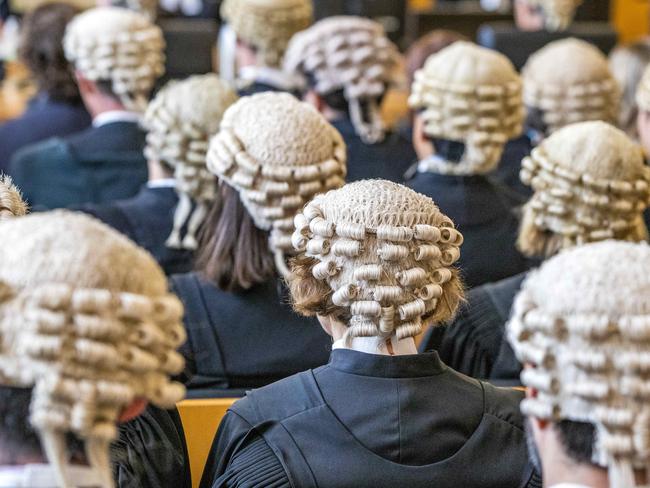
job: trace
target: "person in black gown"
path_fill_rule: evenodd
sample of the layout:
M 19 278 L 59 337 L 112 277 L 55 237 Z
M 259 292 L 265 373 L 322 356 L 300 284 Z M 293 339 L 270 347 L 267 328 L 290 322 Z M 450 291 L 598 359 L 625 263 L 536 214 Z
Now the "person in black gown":
M 463 279 L 469 288 L 517 274 L 528 268 L 529 262 L 515 247 L 519 219 L 514 211 L 519 202 L 510 191 L 490 181 L 486 175 L 499 164 L 505 142 L 519 134 L 522 128 L 524 108 L 521 98 L 521 81 L 510 62 L 501 55 L 467 42 L 458 41 L 430 57 L 423 68 L 416 74 L 410 99 L 411 108 L 418 111 L 414 118 L 413 143 L 420 159 L 417 172 L 406 184 L 413 189 L 434 198 L 440 209 L 452 218 L 465 238 L 465 252 L 459 262 Z M 501 97 L 493 101 L 496 92 Z
M 436 353 L 417 354 L 414 337 L 427 325 L 448 320 L 462 299 L 462 286 L 453 263 L 458 259 L 462 236 L 430 198 L 387 180 L 364 180 L 314 198 L 295 219 L 294 246 L 302 252 L 293 260 L 289 281 L 294 309 L 303 314 L 316 317 L 334 341 L 329 363 L 250 392 L 227 412 L 216 435 L 201 483 L 201 488 L 255 486 L 456 487 L 472 488 L 540 486 L 540 481 L 527 460 L 522 420 L 518 408 L 522 393 L 498 388 L 461 375 L 443 364 Z
M 294 313 L 288 305 L 285 288 L 280 278 L 287 273 L 284 255 L 292 252 L 290 237 L 294 215 L 312 195 L 341 186 L 345 172 L 345 146 L 339 134 L 315 109 L 285 93 L 268 92 L 242 98 L 226 111 L 218 134 L 212 139 L 207 159 L 208 167 L 220 180 L 218 192 L 201 231 L 196 259 L 196 272 L 172 277 L 173 288 L 185 304 L 185 323 L 189 339 L 184 349 L 188 364 L 189 387 L 191 396 L 240 395 L 243 389 L 262 386 L 302 370 L 321 365 L 327 361 L 331 341 L 313 322 Z
M 115 228 L 152 253 L 167 274 L 188 272 L 192 270 L 193 252 L 196 248 L 196 234 L 216 193 L 216 179 L 204 168 L 209 138 L 217 132 L 224 110 L 237 99 L 235 91 L 213 74 L 192 77 L 179 82 L 172 82 L 159 92 L 149 105 L 144 118 L 144 125 L 147 129 L 147 144 L 145 148 L 149 172 L 148 181 L 135 197 L 102 205 L 85 205 L 78 209 L 96 217 Z
M 522 180 L 533 187 L 534 195 L 524 208 L 524 217 L 518 240 L 519 248 L 527 255 L 546 258 L 564 249 L 588 242 L 610 239 L 633 241 L 647 240 L 647 228 L 643 220 L 643 214 L 648 205 L 647 201 L 639 200 L 640 193 L 630 195 L 623 189 L 637 185 L 641 187 L 650 181 L 650 175 L 638 146 L 621 131 L 603 122 L 585 122 L 564 127 L 542 142 L 524 162 Z M 446 363 L 458 370 L 473 377 L 518 384 L 521 367 L 504 337 L 504 326 L 510 314 L 514 298 L 526 277 L 526 272 L 513 277 L 478 287 L 471 290 L 457 317 L 444 331 L 431 331 L 421 344 L 421 350 L 436 349 Z M 607 188 L 616 188 L 615 194 Z
M 303 99 L 315 106 L 342 134 L 348 149 L 348 173 L 346 181 L 355 181 L 368 178 L 382 178 L 402 183 L 406 171 L 416 159 L 411 143 L 401 133 L 385 128 L 380 111 L 380 105 L 389 88 L 402 80 L 401 57 L 396 47 L 389 40 L 380 24 L 368 19 L 352 16 L 339 16 L 322 20 L 307 30 L 297 34 L 292 38 L 285 56 L 284 68 L 287 73 L 304 77 L 306 82 Z

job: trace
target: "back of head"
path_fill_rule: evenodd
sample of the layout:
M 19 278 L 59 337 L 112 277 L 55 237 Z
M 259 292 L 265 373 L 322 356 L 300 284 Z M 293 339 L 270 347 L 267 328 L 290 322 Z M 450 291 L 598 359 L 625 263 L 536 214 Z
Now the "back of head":
M 209 203 L 213 201 L 216 195 L 216 179 L 206 168 L 206 156 L 210 138 L 217 132 L 225 110 L 238 99 L 232 87 L 214 74 L 192 76 L 180 82 L 174 81 L 167 84 L 148 105 L 143 122 L 147 132 L 145 155 L 149 160 L 157 161 L 165 167 L 174 172 L 175 183 L 180 200 L 175 213 L 173 231 L 166 243 L 173 248 L 195 249 L 197 245 L 195 235 L 205 216 Z M 187 224 L 187 231 L 182 240 L 180 232 Z M 192 200 L 196 204 L 196 208 L 192 209 Z
M 297 34 L 292 38 L 287 51 L 284 64 L 284 70 L 311 78 L 315 92 L 323 96 L 341 91 L 348 103 L 350 116 L 357 133 L 365 143 L 372 144 L 382 141 L 384 137 L 384 130 L 379 111 L 378 103 L 389 87 L 401 81 L 402 60 L 397 48 L 387 37 L 381 24 L 366 18 L 351 16 L 338 16 L 321 20 L 310 28 Z
M 258 54 L 258 62 L 267 66 L 276 67 L 281 65 L 285 50 L 289 41 L 294 34 L 306 28 L 311 24 L 313 16 L 313 8 L 311 0 L 224 0 L 221 6 L 221 16 L 232 27 L 238 38 L 254 48 Z
M 219 133 L 212 139 L 207 157 L 208 169 L 221 180 L 238 192 L 242 202 L 257 228 L 270 232 L 269 247 L 276 257 L 276 264 L 280 272 L 286 273 L 283 254 L 292 254 L 291 235 L 293 228 L 293 218 L 300 208 L 315 195 L 343 185 L 346 172 L 346 148 L 341 136 L 313 107 L 287 94 L 270 92 L 244 97 L 229 108 L 224 115 Z M 220 229 L 205 229 L 210 233 L 218 233 Z
M 581 5 L 583 0 L 519 0 L 525 2 L 536 8 L 539 8 L 544 18 L 544 26 L 546 30 L 553 32 L 566 30 L 572 22 L 577 8 Z
M 66 57 L 83 77 L 94 82 L 109 82 L 110 90 L 128 109 L 142 111 L 146 108 L 147 98 L 155 82 L 164 73 L 164 42 L 161 29 L 150 22 L 144 14 L 117 7 L 98 7 L 77 15 L 68 25 L 63 43 Z
M 347 338 L 379 336 L 385 338 L 394 337 L 398 340 L 419 335 L 425 322 L 443 322 L 453 315 L 462 296 L 462 288 L 453 264 L 459 257 L 462 237 L 449 218 L 442 214 L 431 199 L 401 185 L 382 180 L 363 180 L 314 198 L 295 219 L 295 231 L 292 238 L 294 247 L 302 253 L 293 263 L 290 282 L 294 309 L 306 315 L 334 316 L 348 325 Z
M 573 38 L 569 38 L 550 43 L 532 55 L 522 70 L 524 102 L 527 107 L 541 111 L 543 122 L 547 131 L 547 135 L 568 124 L 592 120 L 602 120 L 606 122 L 615 123 L 617 119 L 620 93 L 616 82 L 610 70 L 606 57 L 594 46 L 584 41 Z
M 165 275 L 150 255 L 110 228 L 87 216 L 66 211 L 55 211 L 0 222 L 3 244 L 0 248 L 0 283 L 3 291 L 0 306 L 0 379 L 6 385 L 34 387 L 29 420 L 39 433 L 45 453 L 57 472 L 57 483 L 65 488 L 72 486 L 66 476 L 65 433 L 71 432 L 85 441 L 87 458 L 99 477 L 102 487 L 113 486 L 107 446 L 117 435 L 116 421 L 121 411 L 138 397 L 150 400 L 160 407 L 169 408 L 184 396 L 184 387 L 169 381 L 169 375 L 178 374 L 183 368 L 183 359 L 175 350 L 186 338 L 181 322 L 182 306 L 176 298 L 168 293 Z
M 647 231 L 642 215 L 650 201 L 650 168 L 645 166 L 641 148 L 620 130 L 604 122 L 593 121 L 570 125 L 559 130 L 543 141 L 522 164 L 521 180 L 533 188 L 534 194 L 525 206 L 518 242 L 519 249 L 527 255 L 549 256 L 564 248 L 584 243 L 609 239 L 640 241 L 647 239 Z
M 23 22 L 20 46 L 20 57 L 30 70 L 36 81 L 39 91 L 46 93 L 51 100 L 75 103 L 80 102 L 79 93 L 72 73 L 63 51 L 62 43 L 67 24 L 78 12 L 73 6 L 61 3 L 48 3 L 38 7 L 26 15 Z
M 638 244 L 609 241 L 574 248 L 562 253 L 546 262 L 539 270 L 531 272 L 515 301 L 513 315 L 507 327 L 509 340 L 520 362 L 528 365 L 521 374 L 522 384 L 538 391 L 524 400 L 521 407 L 524 414 L 557 423 L 562 421 L 583 422 L 594 425 L 596 433 L 593 439 L 593 456 L 590 462 L 609 469 L 609 483 L 612 488 L 631 488 L 635 486 L 633 469 L 646 470 L 650 460 L 647 435 L 650 406 L 647 391 L 648 358 L 650 354 L 650 303 L 647 298 L 650 287 L 650 247 L 645 243 Z
M 436 29 L 421 37 L 410 46 L 406 54 L 406 68 L 409 86 L 413 83 L 415 74 L 418 70 L 422 69 L 427 59 L 432 55 L 447 47 L 457 41 L 467 41 L 468 39 L 463 35 L 455 31 L 442 29 Z
M 441 173 L 460 174 L 486 173 L 498 166 L 505 142 L 521 133 L 524 116 L 524 109 L 521 97 L 521 81 L 513 66 L 505 56 L 468 42 L 459 41 L 431 56 L 425 64 L 424 68 L 416 73 L 409 102 L 412 109 L 419 110 L 424 123 L 424 132 L 427 137 L 463 142 L 467 148 L 459 163 L 437 160 L 434 170 Z

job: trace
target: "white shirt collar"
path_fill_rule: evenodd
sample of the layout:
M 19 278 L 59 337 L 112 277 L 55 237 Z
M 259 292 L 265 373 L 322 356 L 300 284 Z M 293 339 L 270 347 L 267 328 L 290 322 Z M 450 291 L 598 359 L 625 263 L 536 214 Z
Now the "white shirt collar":
M 165 178 L 161 179 L 152 180 L 147 182 L 147 187 L 151 189 L 160 188 L 176 188 L 176 180 L 173 178 Z
M 285 72 L 281 70 L 264 66 L 245 66 L 240 69 L 238 74 L 239 82 L 242 86 L 246 86 L 255 82 L 266 84 L 285 91 L 293 91 L 303 86 L 304 82 L 302 78 Z
M 349 348 L 345 343 L 345 339 L 341 338 L 333 343 L 332 349 L 350 349 L 361 352 L 373 354 L 386 355 L 390 355 L 386 346 L 386 340 L 379 337 L 354 337 Z M 406 355 L 417 354 L 417 349 L 413 338 L 408 338 L 397 341 L 394 337 L 390 339 L 393 351 L 393 355 Z
M 424 159 L 419 161 L 417 167 L 417 172 L 422 173 L 440 173 L 440 168 L 450 164 L 450 163 L 443 158 L 435 154 L 434 154 Z
M 0 488 L 57 488 L 56 478 L 53 468 L 47 464 L 27 464 L 20 466 L 0 466 Z M 73 482 L 75 487 L 82 488 L 95 488 L 101 485 L 101 479 L 93 469 L 86 466 L 68 465 L 66 469 L 68 473 L 69 479 Z
M 114 110 L 110 111 L 107 111 L 97 115 L 92 122 L 93 127 L 97 128 L 105 125 L 117 122 L 128 122 L 139 123 L 141 119 L 141 114 L 135 112 L 123 110 Z

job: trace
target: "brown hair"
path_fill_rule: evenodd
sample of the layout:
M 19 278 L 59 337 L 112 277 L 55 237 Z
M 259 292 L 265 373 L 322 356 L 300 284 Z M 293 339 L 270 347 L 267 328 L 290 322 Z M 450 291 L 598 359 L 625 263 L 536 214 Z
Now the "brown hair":
M 274 260 L 268 245 L 269 233 L 255 226 L 254 221 L 244 206 L 237 191 L 225 183 L 220 181 L 216 199 L 213 202 L 199 234 L 199 241 L 196 256 L 196 268 L 209 280 L 224 291 L 235 292 L 247 290 L 272 278 L 276 275 Z
M 413 83 L 415 72 L 423 67 L 429 56 L 436 53 L 457 41 L 464 41 L 469 40 L 465 36 L 455 31 L 443 29 L 437 29 L 427 34 L 420 38 L 411 45 L 406 54 L 406 68 L 409 82 L 409 86 Z
M 79 12 L 73 6 L 61 3 L 50 3 L 40 6 L 25 16 L 19 51 L 20 57 L 31 71 L 36 81 L 39 91 L 46 93 L 54 100 L 80 104 L 81 99 L 70 66 L 65 57 L 63 50 L 62 42 L 67 24 Z

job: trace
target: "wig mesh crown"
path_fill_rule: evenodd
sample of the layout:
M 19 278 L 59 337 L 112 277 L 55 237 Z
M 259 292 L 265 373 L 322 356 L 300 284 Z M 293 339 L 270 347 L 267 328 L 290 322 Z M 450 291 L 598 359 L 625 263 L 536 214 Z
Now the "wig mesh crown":
M 207 159 L 208 168 L 214 174 L 236 189 L 258 228 L 271 231 L 270 247 L 276 256 L 276 263 L 281 272 L 287 273 L 281 255 L 293 252 L 291 237 L 294 215 L 315 195 L 342 186 L 346 172 L 346 146 L 340 134 L 312 107 L 288 94 L 268 92 L 242 98 L 228 109 L 224 115 L 219 133 L 212 139 Z
M 184 396 L 184 386 L 169 381 L 169 375 L 179 374 L 185 363 L 175 349 L 185 341 L 180 300 L 168 293 L 165 276 L 151 256 L 124 237 L 91 217 L 65 210 L 0 221 L 3 244 L 0 249 L 0 383 L 33 388 L 29 420 L 40 435 L 44 451 L 57 473 L 57 485 L 67 488 L 75 485 L 67 479 L 65 433 L 72 432 L 85 441 L 88 461 L 101 477 L 103 487 L 113 486 L 108 448 L 117 433 L 116 423 L 121 411 L 136 398 L 143 397 L 164 408 L 170 408 Z
M 545 20 L 545 28 L 549 31 L 562 31 L 567 29 L 572 22 L 577 8 L 583 3 L 583 0 L 525 0 L 528 4 L 541 9 Z
M 314 89 L 320 94 L 328 94 L 342 89 L 350 107 L 350 113 L 355 130 L 365 143 L 372 144 L 383 141 L 384 129 L 377 102 L 391 85 L 399 84 L 402 80 L 402 59 L 397 48 L 387 37 L 381 24 L 372 20 L 353 16 L 337 16 L 321 20 L 310 28 L 295 35 L 291 40 L 285 56 L 284 67 L 285 71 L 313 77 L 315 84 Z M 362 109 L 362 102 L 365 102 L 366 114 Z
M 650 111 L 650 65 L 644 71 L 641 79 L 637 88 L 636 95 L 636 101 L 638 106 L 641 111 Z
M 313 276 L 318 280 L 325 281 L 333 292 L 332 301 L 337 306 L 349 308 L 351 316 L 347 337 L 378 336 L 389 337 L 394 334 L 398 340 L 420 334 L 424 319 L 439 322 L 450 318 L 455 311 L 455 306 L 449 307 L 449 303 L 457 303 L 462 292 L 453 263 L 458 260 L 463 239 L 449 218 L 442 214 L 431 199 L 401 185 L 382 180 L 363 180 L 315 197 L 295 219 L 295 231 L 291 239 L 295 249 L 315 258 L 319 262 L 313 268 Z
M 498 165 L 505 143 L 521 133 L 524 119 L 524 110 L 521 95 L 521 80 L 509 60 L 500 54 L 468 42 L 458 41 L 429 57 L 422 69 L 416 72 L 409 103 L 413 109 L 420 110 L 424 123 L 424 132 L 431 137 L 464 142 L 467 150 L 459 163 L 448 163 L 441 160 L 432 169 L 439 173 L 462 174 L 487 173 Z
M 313 13 L 312 0 L 224 0 L 221 9 L 221 17 L 230 24 L 238 38 L 256 48 L 264 65 L 272 67 L 280 66 L 288 43 L 292 36 L 298 32 L 307 28 L 312 23 Z
M 196 249 L 196 234 L 207 213 L 208 204 L 213 201 L 216 195 L 216 180 L 206 167 L 206 157 L 210 137 L 217 132 L 225 110 L 237 100 L 237 95 L 231 87 L 214 74 L 192 76 L 181 82 L 171 81 L 156 96 L 149 105 L 145 114 L 143 123 L 147 131 L 145 155 L 148 159 L 164 162 L 173 168 L 177 191 L 179 195 L 179 203 L 175 212 L 173 230 L 166 244 L 173 248 Z M 187 231 L 182 241 L 180 235 L 182 230 L 187 224 Z M 192 201 L 196 202 L 196 208 L 192 209 Z
M 145 14 L 117 7 L 98 7 L 77 15 L 67 26 L 63 42 L 66 57 L 85 78 L 94 81 L 109 81 L 113 92 L 129 110 L 145 111 L 148 96 L 155 82 L 164 72 L 164 42 L 161 29 L 150 22 Z
M 532 55 L 522 70 L 524 89 L 524 102 L 527 107 L 542 110 L 544 124 L 548 127 L 548 134 L 568 124 L 592 120 L 601 120 L 615 124 L 617 119 L 620 94 L 616 81 L 610 70 L 607 58 L 594 46 L 584 41 L 573 38 L 568 38 L 550 43 Z
M 551 254 L 562 248 L 594 241 L 609 239 L 639 241 L 647 238 L 647 231 L 642 216 L 650 201 L 650 169 L 644 163 L 641 148 L 619 129 L 600 121 L 569 125 L 559 130 L 546 139 L 522 163 L 521 180 L 533 188 L 534 194 L 525 207 L 519 242 L 521 250 L 532 255 Z
M 508 338 L 520 362 L 527 365 L 521 376 L 523 384 L 538 391 L 537 395 L 523 400 L 521 407 L 523 414 L 552 421 L 567 420 L 594 424 L 596 431 L 593 462 L 609 469 L 609 481 L 612 488 L 634 488 L 633 467 L 645 470 L 650 463 L 650 390 L 648 379 L 650 372 L 650 302 L 647 298 L 650 291 L 650 248 L 646 243 L 638 244 L 607 241 L 576 248 L 562 253 L 543 264 L 540 270 L 531 272 L 515 300 L 512 318 L 507 326 Z

